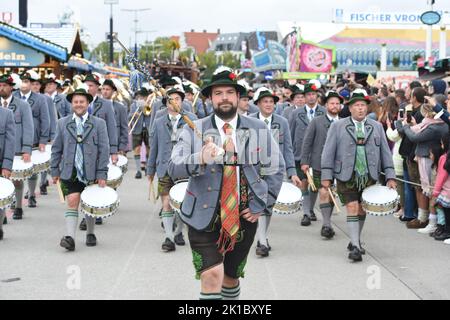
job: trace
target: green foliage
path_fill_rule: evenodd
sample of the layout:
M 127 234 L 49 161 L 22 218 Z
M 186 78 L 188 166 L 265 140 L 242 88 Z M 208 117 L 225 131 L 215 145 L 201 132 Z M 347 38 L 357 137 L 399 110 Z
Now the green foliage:
M 392 63 L 394 67 L 398 67 L 400 65 L 400 61 L 399 57 L 394 57 L 392 61 Z

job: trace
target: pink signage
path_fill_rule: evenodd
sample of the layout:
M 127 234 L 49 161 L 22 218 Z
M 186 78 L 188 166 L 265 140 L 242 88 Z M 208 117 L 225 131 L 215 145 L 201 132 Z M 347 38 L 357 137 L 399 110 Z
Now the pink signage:
M 300 50 L 301 61 L 300 66 L 300 71 L 303 72 L 324 73 L 328 73 L 332 71 L 333 53 L 332 49 L 325 48 L 315 45 L 307 43 L 302 43 Z

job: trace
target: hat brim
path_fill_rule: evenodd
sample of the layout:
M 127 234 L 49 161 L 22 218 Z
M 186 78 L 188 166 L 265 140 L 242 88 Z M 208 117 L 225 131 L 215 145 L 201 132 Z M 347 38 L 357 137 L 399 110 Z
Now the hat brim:
M 333 98 L 337 98 L 339 99 L 341 104 L 345 103 L 344 102 L 344 98 L 340 96 L 331 96 L 325 99 L 325 103 L 327 103 L 329 99 Z
M 211 93 L 213 87 L 222 86 L 228 86 L 233 87 L 238 91 L 240 95 L 242 94 L 246 94 L 246 92 L 248 96 L 247 90 L 242 86 L 236 83 L 234 83 L 227 81 L 220 81 L 220 80 L 213 83 L 212 83 L 201 90 L 202 95 L 205 97 L 210 97 Z
M 81 81 L 84 83 L 88 82 L 92 82 L 98 85 L 99 86 L 101 86 L 100 82 L 95 80 L 90 79 L 89 80 L 85 80 Z
M 275 99 L 274 100 L 274 102 L 275 104 L 279 102 L 279 100 L 280 100 L 278 96 L 270 95 L 263 95 L 259 97 L 257 101 L 256 99 L 254 102 L 255 104 L 259 104 L 257 103 L 262 99 L 267 97 Z
M 177 94 L 181 96 L 183 101 L 184 101 L 185 97 L 185 94 L 181 92 L 173 92 L 168 95 L 174 94 Z M 167 98 L 163 98 L 163 104 L 167 106 L 167 102 L 168 102 Z
M 93 100 L 93 96 L 88 93 L 85 93 L 76 92 L 72 93 L 68 95 L 67 96 L 66 98 L 71 104 L 72 102 L 73 97 L 78 95 L 85 96 L 88 100 L 90 104 Z
M 366 102 L 367 106 L 370 102 L 370 101 L 362 97 L 355 97 L 357 98 L 352 98 L 348 103 L 349 107 L 350 106 L 359 101 L 361 101 Z
M 301 94 L 301 95 L 305 95 L 305 93 L 303 92 L 294 92 L 290 97 L 291 100 L 294 100 L 295 96 Z

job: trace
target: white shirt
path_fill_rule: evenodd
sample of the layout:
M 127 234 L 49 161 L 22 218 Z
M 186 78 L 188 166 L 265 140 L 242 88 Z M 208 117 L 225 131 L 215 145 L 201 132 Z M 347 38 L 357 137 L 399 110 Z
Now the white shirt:
M 4 107 L 4 101 L 8 102 L 7 103 L 6 109 L 7 108 L 8 108 L 10 104 L 13 97 L 12 94 L 10 97 L 6 99 L 2 98 L 1 99 L 1 107 Z
M 330 122 L 335 122 L 339 120 L 339 116 L 332 117 L 331 115 L 327 113 L 327 116 Z
M 25 96 L 26 98 L 26 100 L 27 102 L 30 97 L 32 93 L 32 91 L 31 91 L 26 94 L 22 94 L 24 93 L 20 92 L 20 99 L 24 99 L 21 97 Z
M 271 114 L 268 118 L 264 117 L 260 112 L 259 114 L 259 119 L 265 123 L 266 123 L 265 120 L 269 120 L 268 121 L 267 125 L 269 129 L 271 129 L 271 125 L 273 116 Z
M 176 133 L 178 129 L 178 124 L 181 118 L 181 116 L 182 115 L 178 114 L 174 117 L 176 117 L 176 121 L 172 129 L 174 133 Z M 169 119 L 171 122 L 172 124 L 172 119 L 173 115 L 168 114 Z
M 51 96 L 51 98 L 54 102 L 56 95 L 57 97 L 57 91 L 56 91 L 52 94 L 47 94 L 50 98 Z
M 313 108 L 311 108 L 307 105 L 305 105 L 307 114 L 310 121 L 314 118 L 316 112 L 317 106 L 317 105 Z M 312 116 L 311 114 L 311 109 L 313 112 Z
M 84 125 L 88 118 L 89 114 L 87 111 L 81 118 L 82 120 L 82 124 Z M 76 121 L 77 124 L 77 126 L 80 120 L 78 119 L 80 119 L 74 112 L 72 119 Z
M 215 121 L 220 134 L 221 139 L 221 143 L 219 147 L 223 147 L 223 145 L 227 137 L 223 129 L 225 122 L 217 116 L 215 114 Z M 237 125 L 238 115 L 236 114 L 235 118 L 228 122 L 231 126 L 233 130 L 232 131 L 232 139 L 235 146 L 237 153 L 237 146 L 236 131 Z M 237 179 L 237 189 L 239 198 L 240 200 L 240 167 L 236 165 Z

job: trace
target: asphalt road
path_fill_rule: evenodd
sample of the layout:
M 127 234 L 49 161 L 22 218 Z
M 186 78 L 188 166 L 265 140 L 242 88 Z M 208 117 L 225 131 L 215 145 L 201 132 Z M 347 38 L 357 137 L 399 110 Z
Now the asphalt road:
M 97 247 L 85 247 L 85 232 L 77 231 L 76 252 L 67 252 L 58 244 L 65 231 L 64 215 L 65 207 L 59 203 L 55 186 L 49 188 L 49 196 L 38 196 L 38 208 L 30 209 L 25 206 L 24 220 L 20 221 L 9 219 L 9 224 L 4 226 L 5 238 L 0 244 L 0 300 L 13 299 L 198 299 L 200 284 L 195 278 L 189 246 L 179 247 L 173 253 L 165 253 L 160 250 L 164 235 L 158 215 L 160 206 L 147 201 L 148 189 L 147 180 L 134 180 L 134 164 L 130 163 L 129 170 L 119 191 L 121 201 L 120 211 L 101 226 L 96 226 Z M 392 216 L 384 217 L 368 217 L 362 239 L 367 252 L 362 263 L 353 263 L 348 260 L 346 248 L 348 241 L 345 214 L 333 215 L 336 233 L 334 240 L 326 241 L 320 238 L 320 212 L 316 209 L 319 220 L 309 227 L 300 227 L 300 214 L 285 216 L 274 216 L 270 231 L 269 240 L 273 249 L 268 258 L 257 258 L 253 248 L 250 253 L 245 277 L 242 281 L 242 299 L 258 300 L 277 299 L 450 299 L 450 247 L 429 237 L 410 230 Z

